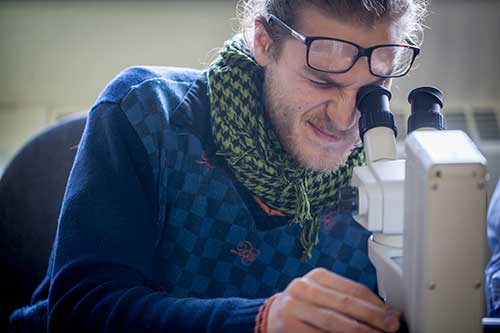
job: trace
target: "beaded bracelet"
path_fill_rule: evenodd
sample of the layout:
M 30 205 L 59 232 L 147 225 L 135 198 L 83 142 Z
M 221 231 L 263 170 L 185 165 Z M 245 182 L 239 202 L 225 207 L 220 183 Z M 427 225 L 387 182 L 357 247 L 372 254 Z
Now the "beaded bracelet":
M 281 293 L 277 293 L 266 300 L 261 306 L 256 317 L 254 329 L 254 333 L 267 333 L 267 324 L 270 307 L 271 305 L 274 301 L 280 294 Z

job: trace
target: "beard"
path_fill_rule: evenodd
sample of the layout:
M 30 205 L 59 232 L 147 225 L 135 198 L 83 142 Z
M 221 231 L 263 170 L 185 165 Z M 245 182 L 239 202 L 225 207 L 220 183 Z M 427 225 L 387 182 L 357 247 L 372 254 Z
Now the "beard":
M 353 119 L 353 123 L 348 130 L 338 130 L 333 121 L 329 119 L 324 110 L 320 107 L 309 110 L 305 110 L 292 100 L 296 97 L 294 92 L 288 91 L 289 96 L 294 98 L 288 97 L 283 84 L 275 81 L 272 69 L 268 68 L 265 73 L 264 88 L 264 95 L 266 112 L 282 146 L 302 167 L 316 171 L 332 171 L 340 164 L 345 162 L 353 148 L 360 142 L 357 126 L 359 118 L 359 111 Z M 318 142 L 318 140 L 311 140 L 312 126 L 319 128 L 335 136 L 337 142 Z

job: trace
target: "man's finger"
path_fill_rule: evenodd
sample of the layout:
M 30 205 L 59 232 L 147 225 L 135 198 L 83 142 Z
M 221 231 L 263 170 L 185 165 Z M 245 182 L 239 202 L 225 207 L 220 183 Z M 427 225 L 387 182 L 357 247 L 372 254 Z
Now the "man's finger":
M 363 323 L 347 317 L 342 314 L 329 309 L 319 307 L 302 302 L 292 308 L 293 316 L 299 319 L 303 322 L 313 327 L 317 327 L 320 331 L 333 332 L 358 333 L 382 333 L 382 332 Z
M 322 286 L 349 294 L 378 306 L 386 308 L 386 304 L 376 295 L 368 288 L 363 285 L 329 271 L 323 268 L 313 269 L 305 278 L 311 279 Z
M 319 328 L 311 325 L 305 322 L 298 319 L 292 319 L 290 325 L 290 330 L 286 330 L 283 332 L 312 333 L 324 333 L 333 332 L 331 331 L 326 331 Z
M 327 288 L 313 281 L 305 279 L 298 279 L 288 290 L 292 297 L 302 302 L 309 303 L 321 308 L 325 308 L 342 314 L 355 320 L 363 322 L 370 326 L 375 327 L 388 332 L 395 332 L 399 327 L 399 313 L 387 309 L 358 298 L 352 295 L 341 292 L 334 289 Z

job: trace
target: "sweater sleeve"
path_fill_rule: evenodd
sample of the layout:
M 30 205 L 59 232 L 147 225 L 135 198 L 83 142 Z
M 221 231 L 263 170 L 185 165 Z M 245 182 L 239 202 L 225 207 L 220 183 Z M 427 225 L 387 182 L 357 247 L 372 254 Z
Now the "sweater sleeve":
M 212 299 L 175 298 L 155 288 L 152 282 L 153 261 L 155 241 L 157 189 L 145 148 L 117 103 L 100 103 L 90 113 L 69 180 L 61 212 L 55 244 L 48 309 L 48 329 L 52 332 L 253 332 L 255 318 L 263 299 L 226 298 Z
M 489 244 L 492 255 L 486 269 L 486 293 L 488 309 L 488 315 L 492 317 L 500 317 L 500 180 L 490 201 L 490 205 L 488 210 L 487 231 Z

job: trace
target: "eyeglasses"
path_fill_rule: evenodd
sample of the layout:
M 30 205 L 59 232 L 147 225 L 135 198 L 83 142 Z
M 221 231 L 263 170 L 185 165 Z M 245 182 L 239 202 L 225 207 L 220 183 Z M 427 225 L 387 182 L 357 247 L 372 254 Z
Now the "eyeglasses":
M 283 29 L 287 31 L 295 38 L 307 46 L 306 58 L 308 67 L 318 71 L 332 73 L 344 73 L 350 70 L 360 58 L 366 56 L 368 60 L 370 73 L 375 76 L 383 78 L 394 78 L 406 75 L 409 71 L 415 59 L 420 52 L 419 48 L 409 41 L 406 41 L 410 44 L 385 44 L 364 48 L 352 42 L 336 38 L 313 36 L 304 36 L 293 29 L 280 19 L 274 15 L 270 14 L 266 18 L 267 23 L 275 22 Z

